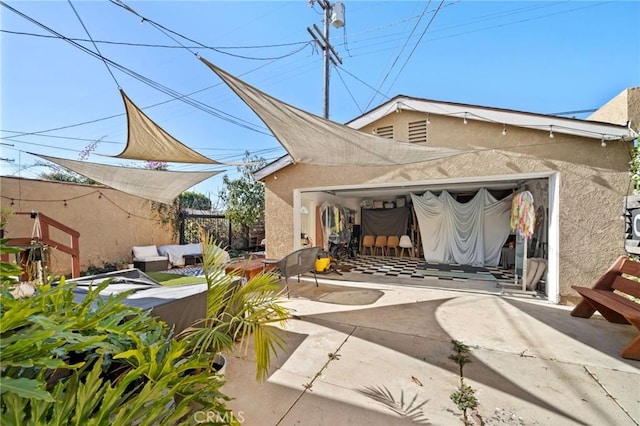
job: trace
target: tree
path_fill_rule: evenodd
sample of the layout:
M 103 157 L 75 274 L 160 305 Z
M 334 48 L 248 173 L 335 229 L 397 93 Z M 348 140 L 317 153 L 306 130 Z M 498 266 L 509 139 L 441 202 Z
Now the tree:
M 266 160 L 262 157 L 252 156 L 247 150 L 244 157 L 244 162 L 242 166 L 236 167 L 241 176 L 232 180 L 226 173 L 223 177 L 223 182 L 224 188 L 219 192 L 219 197 L 225 206 L 225 212 L 226 216 L 232 223 L 241 227 L 244 235 L 247 236 L 250 229 L 264 223 L 264 187 L 260 182 L 256 182 L 252 177 L 252 173 L 261 168 L 266 164 Z
M 636 142 L 635 146 L 632 148 L 631 153 L 632 159 L 630 162 L 630 170 L 633 189 L 633 194 L 640 194 L 640 148 Z
M 187 208 L 199 210 L 211 210 L 212 204 L 211 200 L 207 196 L 203 194 L 198 193 L 189 191 L 185 191 L 179 195 L 178 200 L 179 206 L 184 209 Z

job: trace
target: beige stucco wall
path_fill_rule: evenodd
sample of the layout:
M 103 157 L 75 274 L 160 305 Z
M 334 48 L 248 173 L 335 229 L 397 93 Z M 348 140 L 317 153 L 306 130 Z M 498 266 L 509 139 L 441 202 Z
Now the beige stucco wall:
M 104 261 L 114 262 L 120 259 L 130 259 L 132 245 L 168 244 L 176 242 L 171 227 L 162 225 L 158 216 L 151 208 L 151 202 L 122 192 L 101 186 L 84 185 L 69 183 L 62 183 L 11 177 L 0 177 L 1 205 L 17 211 L 28 212 L 34 211 L 39 212 L 79 232 L 80 262 L 80 271 L 85 270 L 89 265 L 102 266 Z M 4 232 L 7 238 L 31 237 L 35 222 L 28 216 L 13 215 L 9 220 Z M 51 258 L 52 262 L 51 269 L 54 274 L 69 274 L 71 270 L 70 256 L 54 249 Z M 53 234 L 54 239 L 65 236 Z
M 431 114 L 428 129 L 428 144 L 474 151 L 456 157 L 425 163 L 406 166 L 372 167 L 323 167 L 301 164 L 291 165 L 265 178 L 267 256 L 279 257 L 291 251 L 294 246 L 293 223 L 293 190 L 298 189 L 327 186 L 386 183 L 396 183 L 481 176 L 495 176 L 530 173 L 559 173 L 560 210 L 559 279 L 561 302 L 572 301 L 576 294 L 569 287 L 574 284 L 589 284 L 606 269 L 623 251 L 621 212 L 619 207 L 628 187 L 629 146 L 623 142 L 610 143 L 604 148 L 600 146 L 600 141 L 555 133 L 555 137 L 551 139 L 548 132 L 508 127 L 506 135 L 502 135 L 503 126 L 469 120 L 465 126 L 459 118 L 435 116 Z M 372 128 L 393 124 L 396 139 L 406 140 L 407 122 L 425 118 L 421 113 L 404 111 L 390 114 L 362 131 L 371 132 Z
M 620 93 L 615 97 L 588 117 L 588 120 L 605 122 L 624 125 L 630 122 L 631 127 L 635 129 L 640 129 L 640 87 L 636 87 L 626 89 Z

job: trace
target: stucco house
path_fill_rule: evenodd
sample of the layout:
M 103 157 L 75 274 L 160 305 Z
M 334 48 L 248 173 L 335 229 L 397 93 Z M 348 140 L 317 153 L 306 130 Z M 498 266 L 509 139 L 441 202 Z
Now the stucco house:
M 431 192 L 437 194 L 446 191 L 459 200 L 468 200 L 483 187 L 497 199 L 525 189 L 533 195 L 535 208 L 543 213 L 543 225 L 539 239 L 543 244 L 541 255 L 548 260 L 546 297 L 552 303 L 571 303 L 578 299 L 570 286 L 575 284 L 588 285 L 605 270 L 624 250 L 624 225 L 621 219 L 623 199 L 630 189 L 629 170 L 630 151 L 637 136 L 628 121 L 635 123 L 640 119 L 640 88 L 626 90 L 587 120 L 568 118 L 481 106 L 415 98 L 399 95 L 345 124 L 350 128 L 387 138 L 389 146 L 402 142 L 445 149 L 459 150 L 458 154 L 410 164 L 350 165 L 329 166 L 295 162 L 292 155 L 286 155 L 256 172 L 253 177 L 265 184 L 267 257 L 280 257 L 302 246 L 301 234 L 308 234 L 314 242 L 323 243 L 320 206 L 327 204 L 343 207 L 350 212 L 352 223 L 359 226 L 368 207 L 411 206 L 412 197 Z

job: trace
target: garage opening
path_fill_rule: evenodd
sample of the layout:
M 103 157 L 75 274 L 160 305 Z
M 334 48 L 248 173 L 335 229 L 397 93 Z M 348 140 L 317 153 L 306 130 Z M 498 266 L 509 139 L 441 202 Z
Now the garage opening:
M 338 260 L 352 279 L 354 273 L 377 277 L 385 276 L 419 285 L 436 283 L 440 286 L 462 288 L 466 285 L 495 288 L 497 292 L 524 293 L 557 302 L 558 297 L 557 274 L 557 229 L 555 229 L 557 178 L 555 174 L 523 174 L 507 176 L 403 183 L 297 189 L 294 194 L 294 220 L 294 232 L 300 236 L 300 246 L 321 245 L 328 252 L 336 242 L 348 245 L 350 257 Z M 532 199 L 532 215 L 536 224 L 530 239 L 524 239 L 511 228 L 510 211 L 504 215 L 504 204 L 510 210 L 512 195 L 525 191 L 530 192 Z M 502 205 L 502 215 L 470 216 L 465 214 L 478 200 L 479 194 Z M 425 220 L 433 206 L 418 206 L 417 201 L 425 197 L 437 204 L 448 204 L 450 217 L 444 219 L 436 214 Z M 460 223 L 454 225 L 446 221 L 457 215 Z M 388 242 L 375 245 L 378 236 L 386 237 Z M 368 242 L 372 236 L 374 240 L 372 247 Z

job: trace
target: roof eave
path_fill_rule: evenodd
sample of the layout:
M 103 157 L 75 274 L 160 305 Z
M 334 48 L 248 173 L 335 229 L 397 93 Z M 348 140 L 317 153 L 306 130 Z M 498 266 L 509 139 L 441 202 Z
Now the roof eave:
M 404 96 L 397 96 L 389 101 L 351 121 L 346 124 L 351 128 L 360 129 L 388 115 L 394 111 L 416 111 L 431 114 L 485 122 L 517 127 L 568 134 L 595 139 L 616 140 L 633 140 L 639 135 L 629 127 L 622 125 L 563 117 L 504 109 L 415 98 Z
M 268 164 L 262 168 L 253 172 L 253 176 L 256 181 L 261 181 L 270 175 L 273 174 L 291 164 L 295 163 L 292 157 L 288 154 L 287 154 Z

